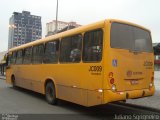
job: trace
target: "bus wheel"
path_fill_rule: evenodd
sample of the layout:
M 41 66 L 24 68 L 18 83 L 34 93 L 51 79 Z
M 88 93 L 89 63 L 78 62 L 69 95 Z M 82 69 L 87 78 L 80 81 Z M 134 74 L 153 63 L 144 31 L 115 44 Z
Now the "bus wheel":
M 126 100 L 121 100 L 123 101 L 119 101 L 122 103 L 126 103 Z
M 17 87 L 16 86 L 15 82 L 15 78 L 13 74 L 11 78 L 13 88 Z
M 51 82 L 47 82 L 45 89 L 45 93 L 46 99 L 49 104 L 55 105 L 57 102 L 56 94 L 55 89 L 55 87 L 53 83 Z

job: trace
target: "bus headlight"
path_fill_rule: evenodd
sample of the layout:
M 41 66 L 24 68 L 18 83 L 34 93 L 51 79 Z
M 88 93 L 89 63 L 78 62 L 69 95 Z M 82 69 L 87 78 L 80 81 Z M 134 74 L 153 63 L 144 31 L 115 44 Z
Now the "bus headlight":
M 113 90 L 111 91 L 116 91 L 116 85 L 113 84 L 111 88 Z

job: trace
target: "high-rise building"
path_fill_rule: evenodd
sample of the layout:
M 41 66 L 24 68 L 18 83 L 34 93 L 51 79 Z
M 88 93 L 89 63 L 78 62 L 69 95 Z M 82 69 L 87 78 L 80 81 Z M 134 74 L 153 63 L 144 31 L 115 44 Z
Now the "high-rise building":
M 48 23 L 46 23 L 46 36 L 49 36 L 54 34 L 56 29 L 56 20 L 54 20 Z M 68 26 L 72 26 L 77 27 L 82 26 L 80 25 L 75 22 L 67 22 L 61 21 L 57 21 L 57 31 L 56 32 L 61 30 Z
M 42 32 L 41 17 L 39 16 L 31 15 L 30 12 L 26 11 L 22 11 L 22 13 L 16 12 L 14 12 L 9 21 L 9 28 L 8 45 L 8 49 L 13 48 L 11 47 L 19 46 L 19 45 L 27 43 L 35 40 L 38 39 L 42 38 Z

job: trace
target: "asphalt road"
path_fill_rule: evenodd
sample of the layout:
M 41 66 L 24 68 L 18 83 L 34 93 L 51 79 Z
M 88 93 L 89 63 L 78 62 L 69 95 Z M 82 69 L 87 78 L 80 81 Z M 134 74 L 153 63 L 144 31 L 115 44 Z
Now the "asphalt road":
M 78 105 L 68 102 L 60 100 L 56 106 L 52 105 L 50 105 L 45 101 L 45 97 L 43 95 L 30 91 L 20 88 L 13 89 L 11 86 L 6 84 L 4 80 L 0 80 L 0 113 L 3 114 L 5 113 L 10 114 L 37 114 L 43 118 L 44 114 L 52 114 L 52 118 L 54 113 L 55 117 L 56 115 L 60 115 L 65 117 L 66 119 L 66 115 L 70 115 L 68 117 L 70 117 L 78 119 L 102 119 L 103 116 L 103 119 L 116 119 L 117 116 L 126 115 L 131 115 L 130 117 L 134 115 L 144 114 L 147 115 L 155 114 L 156 113 L 150 111 L 146 111 L 146 108 L 142 108 L 140 109 L 132 107 L 128 107 L 115 104 L 109 104 L 100 106 L 90 107 L 89 108 Z M 159 104 L 160 96 L 156 96 L 156 97 L 155 101 L 156 100 Z M 150 101 L 151 105 L 154 101 Z M 135 103 L 129 101 L 128 103 Z M 151 100 L 154 100 L 151 96 Z M 142 104 L 144 100 L 142 98 Z M 160 120 L 160 115 L 159 118 Z
M 158 109 L 160 109 L 160 71 L 155 71 L 154 78 L 155 78 L 154 81 L 156 91 L 154 95 L 154 96 L 142 98 L 136 99 L 131 100 L 133 99 L 127 100 L 127 104 L 128 103 L 139 105 L 150 107 Z

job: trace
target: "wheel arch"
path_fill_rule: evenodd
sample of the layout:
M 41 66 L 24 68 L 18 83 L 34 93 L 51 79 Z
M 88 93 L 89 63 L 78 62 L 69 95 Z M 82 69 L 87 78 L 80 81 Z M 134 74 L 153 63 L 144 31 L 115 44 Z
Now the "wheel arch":
M 55 79 L 51 78 L 46 78 L 44 82 L 43 88 L 43 92 L 45 95 L 45 89 L 48 82 L 52 82 L 55 88 L 56 94 L 56 98 L 57 96 L 57 88 L 56 84 Z

